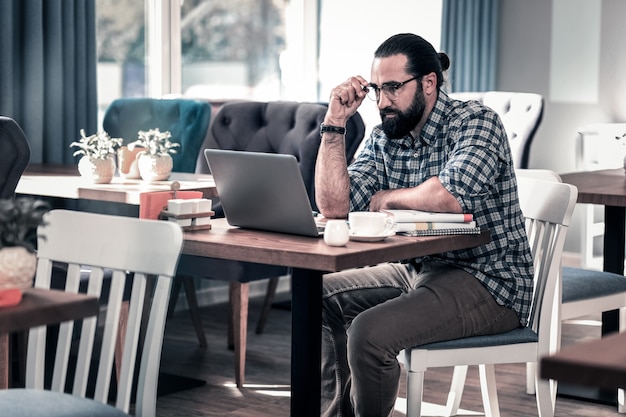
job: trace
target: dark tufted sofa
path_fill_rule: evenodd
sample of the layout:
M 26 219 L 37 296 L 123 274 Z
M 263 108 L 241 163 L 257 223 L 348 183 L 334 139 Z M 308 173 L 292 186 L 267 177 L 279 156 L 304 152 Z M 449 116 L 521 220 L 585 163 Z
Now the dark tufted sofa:
M 282 101 L 266 102 L 240 101 L 225 103 L 214 117 L 202 149 L 209 148 L 231 149 L 233 150 L 290 154 L 296 156 L 309 195 L 312 207 L 316 207 L 314 197 L 314 169 L 320 141 L 319 128 L 327 109 L 326 105 L 318 103 L 305 103 Z M 365 132 L 365 127 L 361 116 L 357 113 L 348 122 L 346 136 L 346 155 L 349 160 L 353 158 Z M 209 173 L 208 166 L 201 151 L 196 166 L 196 173 Z

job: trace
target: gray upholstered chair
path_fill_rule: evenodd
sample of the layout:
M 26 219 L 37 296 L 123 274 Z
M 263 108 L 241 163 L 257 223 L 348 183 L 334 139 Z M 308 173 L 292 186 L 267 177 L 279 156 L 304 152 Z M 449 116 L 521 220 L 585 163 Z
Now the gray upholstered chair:
M 312 207 L 315 209 L 314 184 L 314 168 L 320 141 L 319 128 L 326 111 L 326 105 L 314 103 L 237 101 L 224 104 L 214 117 L 206 140 L 198 156 L 196 173 L 209 173 L 202 149 L 207 148 L 216 148 L 249 151 L 278 153 L 294 155 L 298 160 L 302 176 L 308 192 Z M 232 312 L 232 340 L 229 336 L 229 345 L 233 346 L 235 351 L 235 374 L 237 386 L 242 386 L 244 382 L 249 281 L 271 278 L 260 323 L 264 322 L 273 294 L 278 277 L 290 274 L 288 268 L 262 264 L 195 257 L 182 255 L 177 275 L 189 277 L 199 277 L 230 282 L 230 301 Z M 346 155 L 348 159 L 352 158 L 364 136 L 365 128 L 363 120 L 358 113 L 349 120 L 346 136 Z M 217 216 L 224 215 L 218 201 L 213 203 Z M 197 316 L 197 312 L 192 311 L 192 315 Z
M 27 166 L 30 160 L 30 147 L 27 139 L 23 131 L 16 121 L 8 117 L 0 116 L 0 198 L 10 198 L 14 197 L 16 187 L 23 172 Z
M 477 100 L 494 110 L 500 116 L 508 136 L 515 168 L 528 168 L 528 164 L 531 144 L 535 134 L 542 120 L 543 110 L 543 98 L 540 94 L 519 92 L 489 91 L 487 92 L 472 92 L 450 93 L 450 97 L 465 101 L 470 100 Z

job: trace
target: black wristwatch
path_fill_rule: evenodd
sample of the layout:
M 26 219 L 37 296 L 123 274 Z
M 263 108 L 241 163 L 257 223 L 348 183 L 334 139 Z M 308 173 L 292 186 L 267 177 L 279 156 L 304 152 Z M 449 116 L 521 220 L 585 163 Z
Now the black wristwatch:
M 346 131 L 345 127 L 334 126 L 330 125 L 326 125 L 322 123 L 320 126 L 320 136 L 327 132 L 330 133 L 336 133 L 341 135 L 345 135 Z

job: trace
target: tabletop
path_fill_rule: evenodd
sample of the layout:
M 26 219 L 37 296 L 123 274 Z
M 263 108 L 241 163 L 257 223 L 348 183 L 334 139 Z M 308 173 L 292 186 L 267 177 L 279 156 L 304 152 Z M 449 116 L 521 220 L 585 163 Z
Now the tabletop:
M 16 188 L 16 194 L 41 196 L 68 199 L 84 199 L 136 205 L 140 204 L 140 197 L 142 193 L 172 190 L 172 183 L 177 182 L 181 191 L 190 190 L 203 191 L 203 198 L 210 198 L 216 195 L 215 184 L 211 175 L 186 173 L 172 173 L 169 180 L 152 182 L 139 179 L 125 179 L 121 177 L 116 177 L 108 184 L 96 184 L 80 177 L 76 166 L 60 165 L 30 165 L 22 176 Z
M 578 188 L 578 195 L 577 202 L 610 206 L 626 207 L 626 172 L 621 169 L 614 169 L 591 171 L 574 172 L 561 175 L 562 181 L 574 185 Z
M 362 242 L 350 241 L 343 247 L 327 246 L 322 238 L 308 237 L 238 228 L 229 226 L 226 219 L 212 219 L 212 229 L 185 233 L 183 249 L 183 254 L 253 262 L 331 272 L 370 265 L 374 265 L 381 262 L 395 261 L 482 245 L 490 241 L 490 235 L 486 230 L 478 235 L 456 235 L 421 237 L 412 237 L 400 235 L 393 236 L 379 242 Z
M 559 352 L 541 359 L 540 373 L 542 378 L 553 379 L 561 382 L 578 384 L 609 389 L 626 388 L 626 333 L 615 333 L 602 338 L 563 347 Z
M 99 308 L 98 298 L 90 295 L 69 293 L 64 291 L 33 288 L 24 289 L 21 302 L 14 306 L 0 308 L 0 389 L 8 387 L 8 334 L 17 331 L 26 330 L 32 327 L 50 324 L 60 323 L 65 321 L 78 319 L 98 314 Z

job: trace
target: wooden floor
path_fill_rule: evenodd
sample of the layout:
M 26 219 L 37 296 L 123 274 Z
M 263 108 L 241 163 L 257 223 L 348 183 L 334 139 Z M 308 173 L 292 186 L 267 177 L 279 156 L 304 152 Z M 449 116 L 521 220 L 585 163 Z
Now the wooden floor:
M 210 346 L 206 349 L 199 348 L 187 312 L 179 312 L 167 322 L 161 369 L 168 373 L 196 378 L 206 381 L 204 385 L 159 397 L 157 405 L 157 416 L 219 416 L 276 417 L 289 416 L 290 338 L 290 312 L 279 309 L 272 309 L 265 332 L 260 336 L 254 333 L 260 305 L 259 300 L 251 300 L 246 377 L 246 386 L 242 389 L 237 389 L 234 384 L 233 353 L 226 348 L 227 314 L 226 304 L 203 308 L 204 325 Z M 496 366 L 500 409 L 503 417 L 525 417 L 538 415 L 533 396 L 525 395 L 525 365 Z M 451 367 L 426 372 L 424 399 L 426 403 L 424 416 L 438 416 L 442 415 L 436 404 L 444 404 L 452 372 Z M 597 417 L 617 416 L 615 407 L 559 397 L 557 398 L 556 417 L 590 416 Z M 459 415 L 483 415 L 478 379 L 477 369 L 470 369 L 461 407 L 467 412 Z M 598 326 L 565 325 L 563 330 L 564 344 L 584 338 L 597 337 L 599 333 Z M 404 416 L 404 379 L 403 375 L 397 409 L 394 416 Z

